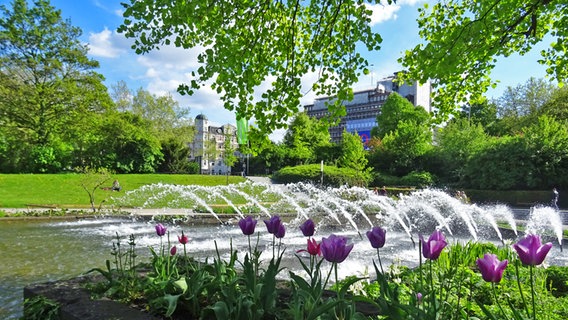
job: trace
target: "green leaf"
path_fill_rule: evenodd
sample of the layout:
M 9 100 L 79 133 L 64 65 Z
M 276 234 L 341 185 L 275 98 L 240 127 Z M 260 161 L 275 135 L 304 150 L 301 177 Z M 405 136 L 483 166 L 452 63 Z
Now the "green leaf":
M 174 295 L 166 294 L 163 298 L 167 303 L 168 307 L 167 305 L 166 317 L 170 317 L 175 311 L 176 310 L 178 301 L 181 296 L 181 294 L 179 295 Z

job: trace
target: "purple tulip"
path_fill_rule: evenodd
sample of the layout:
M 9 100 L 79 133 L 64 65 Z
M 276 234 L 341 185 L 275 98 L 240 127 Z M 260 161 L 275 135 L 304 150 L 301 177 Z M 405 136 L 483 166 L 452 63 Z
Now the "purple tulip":
M 277 230 L 274 234 L 275 237 L 280 239 L 284 237 L 285 235 L 285 228 L 284 224 L 280 223 Z
M 155 228 L 157 235 L 161 237 L 165 235 L 167 230 L 167 228 L 160 223 L 158 223 L 155 227 Z
M 422 253 L 424 258 L 432 260 L 437 260 L 442 251 L 447 245 L 445 238 L 441 231 L 437 230 L 432 233 L 432 234 L 426 242 L 420 234 L 420 239 L 422 243 Z
M 416 295 L 417 303 L 420 304 L 422 303 L 423 296 L 422 293 L 418 292 Z
M 528 265 L 536 266 L 541 264 L 552 247 L 552 243 L 541 244 L 541 238 L 537 235 L 530 234 L 512 246 L 517 252 L 520 259 L 523 264 Z
M 315 225 L 312 219 L 308 219 L 299 227 L 301 230 L 304 236 L 309 237 L 313 236 L 315 231 Z
M 173 257 L 177 252 L 177 248 L 176 246 L 172 246 L 172 248 L 170 249 L 170 253 Z
M 476 263 L 479 268 L 483 278 L 485 281 L 497 283 L 501 281 L 503 273 L 506 268 L 508 264 L 508 260 L 498 261 L 496 254 L 485 254 L 483 259 L 477 259 Z
M 337 236 L 332 234 L 327 238 L 322 238 L 321 245 L 321 251 L 324 258 L 328 261 L 334 263 L 340 263 L 344 261 L 347 257 L 353 248 L 353 244 L 347 245 L 347 238 L 341 236 Z
M 250 215 L 245 218 L 240 220 L 239 222 L 239 226 L 244 235 L 250 235 L 254 234 L 256 225 L 257 224 L 257 220 L 253 219 Z
M 280 218 L 278 215 L 274 215 L 276 216 L 272 216 L 269 220 L 264 220 L 264 222 L 267 228 L 267 231 L 271 234 L 276 234 L 279 230 L 280 226 L 282 223 Z
M 378 249 L 383 247 L 385 243 L 386 235 L 386 230 L 383 229 L 379 227 L 373 227 L 371 231 L 367 231 L 367 233 L 366 234 L 373 248 L 374 248 Z

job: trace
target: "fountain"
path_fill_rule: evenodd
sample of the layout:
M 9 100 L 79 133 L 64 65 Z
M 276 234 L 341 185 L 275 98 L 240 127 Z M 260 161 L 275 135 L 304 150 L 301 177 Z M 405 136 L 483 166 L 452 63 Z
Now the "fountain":
M 213 256 L 216 246 L 228 255 L 231 238 L 237 250 L 244 251 L 242 234 L 235 221 L 250 214 L 261 220 L 276 214 L 281 215 L 286 222 L 287 232 L 283 240 L 286 250 L 284 265 L 293 270 L 298 267 L 294 252 L 306 247 L 306 240 L 297 227 L 309 217 L 317 222 L 316 240 L 333 233 L 343 235 L 351 239 L 356 244 L 349 257 L 339 268 L 340 277 L 367 274 L 372 268 L 374 252 L 363 233 L 375 225 L 388 229 L 386 246 L 381 250 L 384 265 L 418 265 L 418 253 L 415 240 L 419 234 L 429 235 L 435 228 L 440 228 L 451 241 L 491 241 L 497 244 L 522 236 L 518 230 L 518 221 L 522 220 L 526 231 L 547 235 L 562 244 L 562 222 L 558 211 L 548 207 L 536 207 L 529 210 L 513 209 L 503 205 L 482 206 L 464 203 L 440 190 L 419 190 L 406 195 L 398 195 L 397 199 L 376 195 L 370 190 L 355 187 L 319 188 L 313 185 L 301 183 L 286 185 L 263 185 L 248 182 L 235 185 L 210 187 L 157 184 L 142 187 L 113 200 L 115 205 L 173 209 L 178 213 L 176 223 L 166 223 L 173 245 L 182 230 L 190 237 L 188 252 L 201 260 Z M 140 259 L 149 257 L 148 247 L 160 245 L 154 230 L 155 221 L 133 216 L 126 218 L 100 217 L 69 221 L 13 221 L 0 223 L 0 249 L 8 253 L 0 267 L 0 319 L 17 319 L 21 314 L 22 288 L 27 284 L 74 277 L 94 267 L 104 267 L 105 259 L 111 259 L 110 252 L 117 233 L 125 239 L 131 234 L 135 235 Z M 194 219 L 186 220 L 182 216 L 198 212 L 210 215 L 220 222 L 213 225 L 199 225 Z M 269 248 L 273 239 L 266 231 L 263 223 L 259 223 L 256 230 L 260 235 L 260 249 Z M 568 260 L 555 247 L 547 257 L 548 264 L 568 265 Z M 214 211 L 219 204 L 232 209 L 234 213 L 229 220 Z M 505 226 L 515 238 L 507 239 L 499 226 Z M 269 261 L 271 250 L 264 250 L 262 258 Z

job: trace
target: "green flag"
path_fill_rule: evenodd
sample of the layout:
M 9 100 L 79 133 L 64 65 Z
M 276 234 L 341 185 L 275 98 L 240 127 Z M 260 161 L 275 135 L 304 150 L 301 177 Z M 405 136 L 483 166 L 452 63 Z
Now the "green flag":
M 244 118 L 245 117 L 239 118 L 237 116 L 237 140 L 239 144 L 247 144 L 248 142 L 248 120 Z

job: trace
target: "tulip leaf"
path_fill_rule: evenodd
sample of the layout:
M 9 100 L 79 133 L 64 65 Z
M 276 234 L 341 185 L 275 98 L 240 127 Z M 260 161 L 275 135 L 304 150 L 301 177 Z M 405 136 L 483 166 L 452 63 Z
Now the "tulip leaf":
M 177 307 L 177 305 L 179 298 L 182 295 L 172 295 L 166 294 L 163 298 L 167 303 L 168 305 L 166 313 L 166 317 L 170 317 L 175 311 Z
M 181 289 L 183 295 L 187 291 L 188 287 L 188 285 L 185 278 L 181 278 L 173 283 L 177 288 Z

